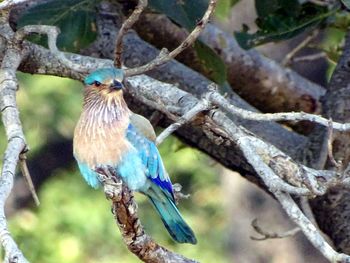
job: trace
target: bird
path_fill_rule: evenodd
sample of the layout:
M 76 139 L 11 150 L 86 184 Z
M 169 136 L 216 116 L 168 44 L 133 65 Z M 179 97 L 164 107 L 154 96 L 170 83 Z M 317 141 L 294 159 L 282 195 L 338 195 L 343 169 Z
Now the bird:
M 87 183 L 95 189 L 101 186 L 96 169 L 102 167 L 111 167 L 115 173 L 130 190 L 139 192 L 147 196 L 160 216 L 163 223 L 172 238 L 179 243 L 185 243 L 196 244 L 197 242 L 194 232 L 182 217 L 176 205 L 172 183 L 162 161 L 160 154 L 155 144 L 156 135 L 150 122 L 142 116 L 134 113 L 129 109 L 123 97 L 124 84 L 123 86 L 124 70 L 111 67 L 97 69 L 84 78 L 84 95 L 82 112 L 74 131 L 73 146 L 73 153 L 78 165 L 80 172 Z

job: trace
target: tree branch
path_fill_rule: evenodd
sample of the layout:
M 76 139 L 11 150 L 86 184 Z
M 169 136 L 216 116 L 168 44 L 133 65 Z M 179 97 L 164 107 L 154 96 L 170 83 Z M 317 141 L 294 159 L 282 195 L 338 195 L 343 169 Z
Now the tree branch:
M 40 202 L 36 191 L 28 169 L 26 159 L 27 159 L 25 154 L 23 152 L 20 156 L 19 160 L 22 173 L 27 183 L 29 189 L 31 193 L 33 199 L 36 205 L 39 206 L 40 204 Z
M 7 43 L 4 57 L 1 64 L 0 79 L 0 107 L 2 114 L 2 120 L 5 130 L 8 144 L 4 155 L 0 181 L 0 240 L 5 252 L 5 262 L 11 262 L 26 263 L 27 261 L 13 239 L 8 229 L 4 208 L 5 208 L 5 203 L 12 189 L 13 185 L 16 167 L 21 153 L 26 149 L 26 144 L 17 108 L 16 99 L 16 93 L 18 86 L 16 75 L 16 71 L 20 63 L 23 56 L 22 50 L 19 47 L 14 34 L 9 26 L 5 24 L 1 24 L 2 30 L 6 30 L 8 35 L 12 41 Z
M 280 239 L 288 237 L 293 236 L 299 232 L 300 232 L 300 228 L 298 227 L 292 229 L 282 233 L 272 232 L 268 232 L 263 229 L 259 226 L 258 221 L 257 219 L 254 219 L 251 224 L 255 231 L 263 237 L 255 237 L 253 236 L 249 237 L 253 240 L 258 241 L 263 241 L 269 239 Z
M 60 62 L 61 63 L 65 65 L 69 68 L 79 73 L 87 73 L 87 70 L 86 65 L 80 65 L 66 58 L 63 52 L 59 51 L 56 44 L 57 42 L 57 38 L 60 32 L 59 28 L 58 28 L 54 26 L 38 25 L 29 25 L 21 28 L 17 31 L 16 36 L 18 41 L 22 41 L 26 36 L 33 33 L 42 34 L 46 34 L 48 38 L 48 46 L 50 50 Z
M 343 185 L 336 185 L 328 191 L 326 195 L 311 200 L 311 206 L 321 230 L 325 232 L 333 241 L 336 248 L 345 253 L 350 254 L 350 238 L 348 234 L 350 230 L 350 224 L 348 219 L 350 216 L 350 210 L 348 206 L 350 199 L 350 193 L 348 188 Z M 349 85 L 350 77 L 349 63 L 350 59 L 350 33 L 347 34 L 343 52 L 333 74 L 326 94 L 323 99 L 323 115 L 328 118 L 332 118 L 333 121 L 350 122 L 350 113 L 348 109 L 350 108 L 350 89 Z M 344 133 L 334 132 L 332 142 L 334 159 L 342 164 L 338 169 L 345 173 L 350 160 L 350 133 Z M 316 136 L 316 143 L 319 136 L 322 136 L 324 145 L 328 145 L 328 130 L 321 127 L 316 127 L 311 139 Z M 335 169 L 333 164 L 329 159 L 327 155 L 323 164 L 323 169 Z M 322 141 L 313 154 L 317 157 L 318 149 L 322 147 Z
M 217 93 L 211 93 L 209 100 L 214 104 L 219 106 L 228 112 L 232 114 L 237 115 L 242 118 L 247 120 L 264 121 L 307 121 L 319 124 L 326 127 L 330 127 L 330 121 L 323 117 L 318 115 L 301 112 L 290 112 L 268 113 L 257 113 L 239 108 L 234 105 L 230 104 L 224 97 Z M 333 129 L 338 131 L 345 132 L 350 130 L 350 123 L 344 123 L 332 122 L 331 124 Z
M 99 180 L 103 183 L 105 195 L 112 203 L 112 212 L 115 218 L 117 224 L 121 232 L 123 239 L 129 250 L 145 262 L 160 263 L 166 262 L 173 263 L 196 263 L 196 261 L 188 259 L 178 254 L 172 252 L 159 245 L 146 234 L 137 215 L 137 206 L 132 193 L 115 173 L 113 168 L 107 169 L 103 167 L 100 167 L 95 170 L 99 175 Z
M 134 97 L 140 97 L 156 101 L 158 105 L 167 105 L 167 107 L 158 108 L 171 118 L 175 115 L 170 114 L 168 109 L 174 110 L 174 106 L 178 106 L 176 110 L 173 114 L 179 114 L 178 108 L 181 107 L 181 111 L 185 112 L 194 107 L 199 102 L 193 96 L 178 89 L 172 85 L 159 82 L 145 76 L 135 76 L 126 80 L 126 85 Z M 204 117 L 202 122 L 196 123 L 206 131 L 206 135 L 212 143 L 222 145 L 232 145 L 230 152 L 235 152 L 234 147 L 238 146 L 243 153 L 244 159 L 254 155 L 250 154 L 257 148 L 251 147 L 242 147 L 241 141 L 245 138 L 249 139 L 250 143 L 257 139 L 251 140 L 254 138 L 252 134 L 237 126 L 228 119 L 223 113 L 218 110 L 210 110 Z M 287 184 L 289 183 L 296 184 L 303 182 L 303 178 L 295 179 L 295 183 L 292 182 L 291 178 L 283 178 L 288 179 L 288 183 L 285 182 L 276 184 L 276 191 L 281 189 L 299 194 L 309 194 L 308 189 L 300 185 L 292 186 Z M 260 153 L 264 148 L 264 163 L 268 158 L 272 160 L 275 156 L 282 156 L 288 162 L 293 161 L 288 156 L 284 157 L 282 153 L 270 145 L 263 144 L 255 154 Z M 312 179 L 315 173 L 321 174 L 323 179 L 328 177 L 333 178 L 334 174 L 328 176 L 326 171 L 316 171 L 312 172 L 311 169 L 307 169 L 299 166 L 295 163 L 291 163 L 288 167 L 293 166 L 297 169 L 301 169 L 311 174 Z M 282 181 L 276 179 L 270 180 L 272 177 L 267 174 L 265 178 L 267 182 Z M 237 165 L 248 168 L 246 170 L 255 171 L 243 165 L 242 160 Z M 249 161 L 250 165 L 257 163 L 253 158 Z M 260 161 L 259 169 L 255 168 L 258 173 L 262 164 Z M 300 175 L 302 173 L 293 170 L 293 175 L 295 172 Z M 278 188 L 283 184 L 285 188 Z M 282 167 L 287 167 L 285 162 Z M 244 152 L 249 148 L 250 152 Z M 221 141 L 216 140 L 221 137 Z M 180 135 L 182 129 L 179 129 Z
M 321 112 L 321 105 L 319 101 L 321 97 L 325 92 L 324 88 L 302 77 L 292 70 L 284 68 L 274 61 L 262 55 L 255 50 L 246 51 L 241 48 L 231 34 L 223 31 L 214 25 L 208 24 L 201 34 L 200 39 L 202 41 L 214 50 L 219 55 L 226 65 L 228 81 L 234 90 L 247 101 L 262 111 L 266 112 L 295 111 L 302 111 L 310 113 Z M 152 13 L 145 13 L 140 19 L 135 28 L 140 36 L 145 40 L 158 48 L 164 47 L 171 48 L 180 43 L 187 37 L 188 33 L 184 30 L 173 24 L 169 19 L 164 16 Z M 196 51 L 190 47 L 186 51 L 177 57 L 180 62 L 194 69 L 204 75 L 208 76 L 208 72 L 202 68 L 196 56 Z
M 316 38 L 319 33 L 319 29 L 316 29 L 312 31 L 310 35 L 306 36 L 306 38 L 293 49 L 286 55 L 281 64 L 284 66 L 289 66 L 296 54 L 304 48 L 308 46 L 312 40 L 313 41 Z
M 182 116 L 174 123 L 173 123 L 166 128 L 162 133 L 157 136 L 156 141 L 156 145 L 158 145 L 162 143 L 165 139 L 179 128 L 186 123 L 190 122 L 197 114 L 206 110 L 209 110 L 210 106 L 210 104 L 207 98 L 202 98 L 192 109 L 187 112 Z
M 211 16 L 215 9 L 216 4 L 217 0 L 210 0 L 208 8 L 204 14 L 202 18 L 197 24 L 197 25 L 194 29 L 180 45 L 175 49 L 169 53 L 166 49 L 162 49 L 158 56 L 153 60 L 145 65 L 136 68 L 130 69 L 125 69 L 125 76 L 127 77 L 141 74 L 151 70 L 158 66 L 159 66 L 169 61 L 177 56 L 177 55 L 190 46 L 191 46 L 198 37 L 208 23 Z
M 326 241 L 318 230 L 302 212 L 292 198 L 287 194 L 280 192 L 274 193 L 277 199 L 280 203 L 288 215 L 300 228 L 305 235 L 309 240 L 315 247 L 317 249 L 329 260 L 333 263 L 350 263 L 350 256 L 340 253 L 336 252 Z
M 290 189 L 284 189 L 277 184 L 271 181 L 272 176 L 271 174 L 275 172 L 265 164 L 265 159 L 262 163 L 262 159 L 258 160 L 258 155 L 261 155 L 262 148 L 257 146 L 259 145 L 252 138 L 239 136 L 240 148 L 244 153 L 246 158 L 248 158 L 250 163 L 261 177 L 265 184 L 280 203 L 288 215 L 300 228 L 309 240 L 326 258 L 332 262 L 341 262 L 346 263 L 350 262 L 350 256 L 336 252 L 326 241 L 318 230 L 303 213 L 299 208 L 286 190 Z M 264 152 L 262 157 L 266 159 L 266 155 Z M 235 134 L 230 133 L 231 137 Z
M 183 100 L 185 97 L 188 98 L 189 94 L 182 92 L 177 91 L 177 94 L 170 91 L 178 89 L 173 86 L 168 84 L 161 83 L 146 77 L 145 75 L 141 77 L 133 78 L 132 84 L 130 87 L 133 95 L 139 98 L 145 102 L 145 98 L 149 97 L 158 102 L 163 100 L 164 95 L 163 91 L 167 91 L 167 98 L 173 98 L 172 102 L 174 106 L 179 106 L 179 101 Z M 81 64 L 86 64 L 85 59 L 89 61 L 89 63 L 96 63 L 94 67 L 98 67 L 102 65 L 111 65 L 112 61 L 86 58 L 79 56 L 75 57 L 81 59 Z M 71 76 L 72 78 L 72 74 L 67 71 L 67 69 L 60 70 L 60 68 L 53 67 L 55 68 L 50 68 L 50 72 L 49 70 L 48 73 L 53 72 L 62 76 Z M 154 103 L 150 106 L 159 110 L 167 112 L 161 107 L 159 107 L 159 103 Z M 196 102 L 192 101 L 190 105 L 185 105 L 191 108 L 198 103 Z M 174 115 L 169 115 L 169 112 L 167 113 L 171 120 L 176 121 L 176 119 L 174 119 Z M 165 101 L 165 105 L 168 105 L 167 108 L 172 107 L 169 105 L 169 101 Z M 214 134 L 217 133 L 218 129 L 213 127 Z M 155 87 L 157 87 L 158 93 L 156 95 L 155 91 Z M 74 78 L 82 79 L 78 76 L 73 76 Z M 182 111 L 186 112 L 187 108 L 183 108 Z M 236 152 L 233 148 L 230 152 Z M 130 77 L 127 82 L 132 80 Z M 187 104 L 190 102 L 185 100 Z M 230 164 L 229 167 L 234 168 Z M 236 165 L 234 167 L 238 168 Z M 51 58 L 51 62 L 53 61 Z M 222 156 L 221 159 L 222 162 Z
M 48 50 L 33 44 L 26 43 L 26 49 L 30 50 L 28 58 L 21 65 L 21 71 L 36 74 L 48 74 L 80 80 L 83 80 L 83 76 L 77 73 L 64 65 Z M 237 124 L 243 126 L 256 133 L 267 141 L 275 145 L 289 154 L 294 157 L 297 152 L 296 145 L 302 147 L 306 142 L 304 137 L 289 131 L 276 124 L 251 121 L 247 121 L 240 118 L 232 117 Z M 193 94 L 199 97 L 203 96 L 207 91 L 207 86 L 211 83 L 197 73 L 176 62 L 172 62 L 160 68 L 156 75 L 163 78 L 164 82 L 178 83 L 181 88 L 189 91 Z M 66 53 L 67 58 L 74 61 L 87 68 L 97 68 L 113 66 L 113 61 L 105 59 L 99 59 L 73 54 Z M 154 49 L 150 51 L 144 49 L 139 41 L 127 34 L 127 43 L 124 43 L 128 51 L 123 55 L 133 55 L 132 57 L 128 56 L 126 62 L 138 60 L 139 58 L 133 56 L 137 54 L 136 49 L 143 54 L 154 54 Z M 247 108 L 250 110 L 255 110 L 237 96 L 229 96 L 229 101 L 237 106 Z M 202 134 L 197 134 L 195 138 L 193 133 L 188 133 L 185 137 L 187 142 L 191 141 L 195 144 L 199 141 Z M 228 158 L 226 164 L 232 168 L 237 166 L 230 166 L 231 162 Z M 159 85 L 158 82 L 152 82 L 153 86 Z M 136 106 L 133 111 L 141 112 Z M 156 108 L 158 104 L 155 102 L 152 108 Z M 147 110 L 143 109 L 143 114 L 147 114 Z M 208 144 L 206 144 L 206 151 L 208 154 Z M 135 50 L 129 49 L 134 45 Z M 211 152 L 211 155 L 220 154 Z M 105 51 L 105 48 L 100 51 Z M 173 75 L 169 74 L 170 71 Z M 232 156 L 228 157 L 232 159 Z M 132 106 L 131 102 L 129 105 Z
M 307 186 L 319 183 L 315 177 L 315 174 L 320 174 L 324 177 L 331 177 L 335 175 L 333 172 L 330 176 L 328 171 L 313 171 L 306 167 L 302 167 L 298 165 L 290 158 L 271 146 L 254 137 L 251 133 L 236 125 L 219 110 L 211 110 L 202 117 L 202 121 L 195 124 L 204 132 L 206 138 L 211 144 L 222 146 L 231 151 L 237 149 L 243 153 L 242 158 L 235 166 L 242 166 L 240 169 L 257 173 L 262 178 L 265 183 L 270 182 L 267 186 L 274 186 L 273 190 L 278 191 L 282 190 L 298 194 L 314 194 L 323 193 L 318 189 L 310 187 Z M 182 112 L 186 112 L 198 104 L 198 100 L 191 95 L 183 91 L 178 90 L 175 86 L 157 82 L 145 76 L 137 76 L 126 80 L 128 86 L 136 97 L 144 97 L 168 106 L 180 106 Z M 295 176 L 279 178 L 283 173 L 274 173 L 277 168 L 267 161 L 272 160 L 280 155 L 285 162 L 283 166 L 296 168 L 297 179 Z M 254 145 L 255 153 L 251 155 L 251 151 L 247 152 L 248 147 L 243 147 L 242 141 L 248 140 L 250 146 Z M 171 112 L 165 107 L 163 111 L 170 119 L 179 114 L 178 110 Z M 304 183 L 303 172 L 309 175 L 308 181 Z M 262 143 L 263 147 L 258 148 L 255 142 Z M 261 169 L 268 171 L 262 173 Z M 94 60 L 98 63 L 103 61 Z M 178 132 L 181 134 L 181 128 Z M 66 73 L 63 71 L 61 75 Z M 284 174 L 288 174 L 288 170 Z M 233 162 L 236 160 L 229 160 Z
M 139 18 L 140 15 L 147 6 L 148 4 L 148 0 L 139 0 L 137 5 L 136 7 L 130 16 L 122 25 L 118 33 L 116 41 L 115 55 L 114 62 L 115 67 L 120 68 L 122 67 L 122 59 L 123 41 L 123 37 L 125 34 L 133 25 Z
M 208 91 L 207 88 L 210 83 L 210 81 L 197 72 L 181 64 L 174 60 L 148 73 L 152 77 L 163 82 L 171 83 L 192 94 L 197 97 L 201 97 Z M 298 154 L 298 147 L 303 148 L 306 142 L 305 137 L 301 136 L 274 123 L 268 123 L 249 121 L 233 116 L 229 117 L 238 124 L 247 128 L 294 157 Z M 113 33 L 115 28 L 120 22 L 117 15 L 114 19 L 114 23 L 111 22 L 111 11 L 117 14 L 117 8 L 113 5 L 107 5 L 105 2 L 100 11 L 97 21 L 99 35 L 98 39 L 91 47 L 83 52 L 89 56 L 113 58 L 114 50 L 113 40 L 115 39 Z M 159 54 L 158 50 L 139 38 L 136 34 L 131 31 L 124 38 L 124 52 L 123 56 L 125 65 L 129 67 L 135 67 L 144 64 L 153 59 Z M 234 93 L 232 91 L 227 97 L 230 103 L 242 108 L 254 111 L 258 111 Z M 25 71 L 34 72 L 38 70 L 46 70 L 41 66 L 37 66 L 53 62 L 43 60 L 39 61 L 33 56 L 26 66 Z M 189 143 L 197 145 L 195 138 L 186 141 Z M 294 81 L 298 81 L 295 77 L 287 75 L 285 79 L 290 78 Z M 298 82 L 301 87 L 308 86 L 308 83 Z M 193 135 L 189 132 L 186 137 L 190 139 Z M 62 74 L 61 72 L 67 70 L 62 68 L 59 72 L 54 74 Z M 86 63 L 87 59 L 83 59 L 81 63 Z M 254 70 L 254 72 L 261 70 L 259 67 Z M 55 63 L 54 67 L 61 67 Z M 253 85 L 253 83 L 247 83 L 247 85 Z M 212 26 L 208 23 L 207 28 Z M 66 73 L 72 74 L 70 70 Z M 273 76 L 272 70 L 269 74 Z M 280 79 L 284 79 L 281 74 Z M 139 111 L 136 107 L 134 110 Z

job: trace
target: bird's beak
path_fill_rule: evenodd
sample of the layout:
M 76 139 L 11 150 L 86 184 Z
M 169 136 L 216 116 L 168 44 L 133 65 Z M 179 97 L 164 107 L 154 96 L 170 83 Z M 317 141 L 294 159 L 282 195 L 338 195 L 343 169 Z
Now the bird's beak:
M 115 78 L 110 85 L 110 88 L 114 90 L 121 90 L 123 88 L 123 84 L 117 80 Z

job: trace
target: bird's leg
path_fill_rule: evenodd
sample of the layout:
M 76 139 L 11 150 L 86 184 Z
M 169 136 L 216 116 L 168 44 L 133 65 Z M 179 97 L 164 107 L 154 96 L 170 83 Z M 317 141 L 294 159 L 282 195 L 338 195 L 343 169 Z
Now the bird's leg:
M 122 197 L 122 181 L 113 168 L 109 166 L 97 166 L 95 170 L 95 171 L 98 175 L 98 179 L 102 184 L 103 185 L 105 194 L 108 199 L 115 201 L 120 201 Z

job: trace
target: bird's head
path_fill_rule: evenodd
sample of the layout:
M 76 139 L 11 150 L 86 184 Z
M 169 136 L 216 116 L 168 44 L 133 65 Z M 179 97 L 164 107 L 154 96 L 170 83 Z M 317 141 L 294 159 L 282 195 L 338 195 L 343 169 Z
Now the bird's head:
M 88 88 L 98 92 L 106 94 L 115 93 L 122 93 L 122 90 L 124 87 L 122 83 L 124 76 L 123 70 L 114 68 L 101 68 L 91 73 L 85 78 L 84 82 L 87 87 Z

